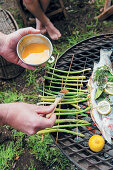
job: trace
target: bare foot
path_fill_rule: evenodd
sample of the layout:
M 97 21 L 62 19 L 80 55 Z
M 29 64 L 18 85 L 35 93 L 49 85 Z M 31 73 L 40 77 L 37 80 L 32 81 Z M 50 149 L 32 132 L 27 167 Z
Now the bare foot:
M 42 27 L 42 23 L 36 18 L 36 29 L 40 30 L 41 35 L 42 34 L 46 33 L 47 30 L 46 29 L 43 25 Z
M 48 33 L 51 38 L 51 39 L 56 40 L 58 40 L 61 36 L 61 34 L 58 29 L 56 29 L 54 25 L 50 22 L 49 23 L 49 24 L 45 26 L 46 29 Z

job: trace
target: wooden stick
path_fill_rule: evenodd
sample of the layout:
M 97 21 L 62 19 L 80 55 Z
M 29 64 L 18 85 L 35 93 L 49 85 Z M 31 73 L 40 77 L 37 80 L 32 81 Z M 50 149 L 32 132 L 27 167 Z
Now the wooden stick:
M 111 5 L 111 0 L 105 0 L 104 11 L 105 12 Z
M 97 19 L 101 21 L 104 20 L 113 14 L 113 4 L 112 6 L 107 9 L 107 10 L 102 12 L 101 14 L 94 18 Z

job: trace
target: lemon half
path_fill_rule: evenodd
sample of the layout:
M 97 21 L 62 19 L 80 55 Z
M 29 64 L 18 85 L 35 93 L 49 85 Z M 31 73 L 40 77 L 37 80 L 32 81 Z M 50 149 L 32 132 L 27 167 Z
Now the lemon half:
M 113 82 L 107 82 L 106 87 L 104 90 L 105 92 L 111 95 L 113 95 Z
M 111 112 L 111 107 L 109 102 L 105 100 L 101 101 L 100 101 L 97 106 L 97 110 L 100 114 L 105 115 Z

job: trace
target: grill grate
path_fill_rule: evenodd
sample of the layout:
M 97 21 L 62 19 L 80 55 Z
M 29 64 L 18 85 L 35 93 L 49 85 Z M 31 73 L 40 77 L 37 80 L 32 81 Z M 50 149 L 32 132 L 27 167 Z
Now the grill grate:
M 56 144 L 65 155 L 71 161 L 79 168 L 83 170 L 113 170 L 113 146 L 109 144 L 106 141 L 104 149 L 100 152 L 99 153 L 95 153 L 90 150 L 88 146 L 88 141 L 91 136 L 95 134 L 93 133 L 99 134 L 101 135 L 100 131 L 97 129 L 89 115 L 89 117 L 84 118 L 87 120 L 92 123 L 91 124 L 92 128 L 90 130 L 86 127 L 79 127 L 79 131 L 85 134 L 85 138 L 78 137 L 78 142 L 76 137 L 72 135 L 63 133 L 59 133 L 59 137 L 58 140 Z M 93 66 L 95 61 L 99 61 L 100 51 L 101 48 L 106 49 L 111 49 L 113 46 L 113 34 L 105 34 L 107 35 L 102 35 L 90 38 L 83 41 L 73 46 L 64 53 L 58 60 L 56 66 L 57 69 L 69 71 L 69 67 L 72 57 L 73 54 L 74 56 L 73 62 L 71 67 L 71 71 L 75 71 L 84 69 L 85 64 L 85 68 L 89 68 L 93 69 Z M 85 77 L 86 76 L 88 80 L 90 76 L 92 71 L 89 71 L 85 73 Z M 55 143 L 56 139 L 56 133 L 52 133 L 52 137 Z M 84 107 L 88 105 L 85 103 L 82 103 L 83 108 Z M 68 130 L 73 130 L 75 131 L 77 129 L 71 128 Z M 111 56 L 111 61 L 113 61 L 113 56 Z M 75 116 L 71 116 L 71 118 L 74 117 Z

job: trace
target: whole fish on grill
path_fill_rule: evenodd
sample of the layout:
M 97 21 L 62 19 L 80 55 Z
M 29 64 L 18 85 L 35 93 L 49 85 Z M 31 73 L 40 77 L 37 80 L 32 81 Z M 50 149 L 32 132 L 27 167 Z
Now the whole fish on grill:
M 112 51 L 109 50 L 109 51 L 101 49 L 100 52 L 100 60 L 98 63 L 94 63 L 94 66 L 92 74 L 88 82 L 88 87 L 90 95 L 91 112 L 91 116 L 96 125 L 101 132 L 104 138 L 111 144 L 113 141 L 112 142 L 113 134 L 113 95 L 105 92 L 105 88 L 106 88 L 108 82 L 113 83 L 113 73 L 112 64 L 110 58 Z M 111 109 L 109 114 L 104 115 L 99 113 L 97 107 L 98 107 L 98 103 L 104 100 L 109 101 Z

